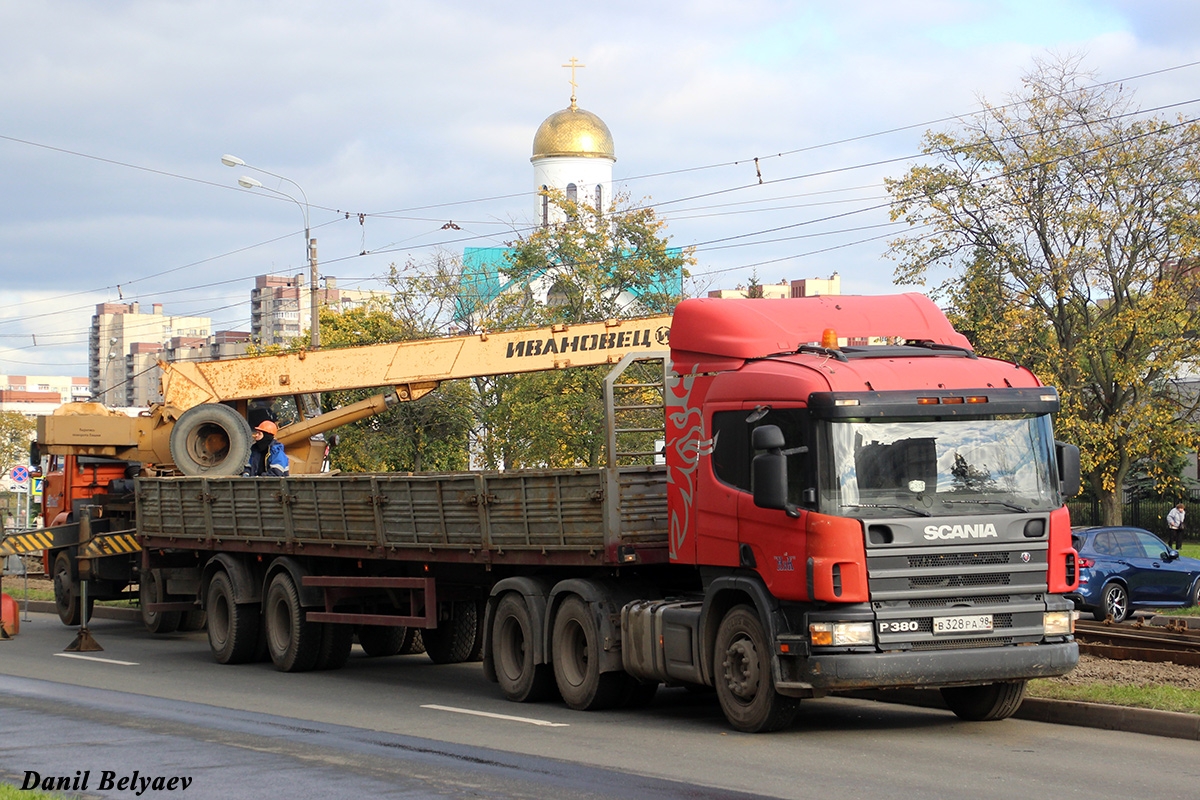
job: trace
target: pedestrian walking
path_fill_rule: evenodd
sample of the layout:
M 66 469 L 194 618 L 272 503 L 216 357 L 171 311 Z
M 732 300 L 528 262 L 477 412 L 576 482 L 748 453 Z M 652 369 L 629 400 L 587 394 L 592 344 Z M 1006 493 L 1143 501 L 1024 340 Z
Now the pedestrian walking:
M 1168 531 L 1168 545 L 1174 549 L 1179 550 L 1182 548 L 1186 512 L 1184 502 L 1179 502 L 1167 515 L 1166 519 Z

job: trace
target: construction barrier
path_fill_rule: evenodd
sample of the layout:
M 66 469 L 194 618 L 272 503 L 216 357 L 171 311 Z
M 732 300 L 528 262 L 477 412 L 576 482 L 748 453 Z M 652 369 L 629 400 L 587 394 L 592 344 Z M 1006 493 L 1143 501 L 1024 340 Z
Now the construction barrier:
M 19 633 L 20 622 L 19 609 L 16 600 L 7 594 L 0 593 L 0 638 L 9 638 Z
M 12 555 L 20 555 L 43 551 L 51 548 L 53 544 L 53 533 L 46 529 L 39 530 L 22 533 L 11 534 L 0 540 L 0 558 Z

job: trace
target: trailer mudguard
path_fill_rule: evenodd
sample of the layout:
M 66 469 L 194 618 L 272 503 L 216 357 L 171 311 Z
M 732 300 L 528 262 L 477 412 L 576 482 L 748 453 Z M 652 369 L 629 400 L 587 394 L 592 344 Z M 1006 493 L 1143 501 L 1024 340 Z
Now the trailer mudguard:
M 270 565 L 262 583 L 263 590 L 269 585 L 274 576 L 282 570 L 286 570 L 290 575 L 297 589 L 301 605 L 305 608 L 325 608 L 325 600 L 323 588 L 304 586 L 303 578 L 311 574 L 307 567 L 293 558 L 286 556 L 278 556 Z
M 503 594 L 515 591 L 524 597 L 534 631 L 546 630 L 547 607 L 551 586 L 550 582 L 536 577 L 517 576 L 506 578 L 496 583 L 491 589 L 485 613 L 483 632 L 483 664 L 485 676 L 490 682 L 498 682 L 492 658 L 492 631 L 496 605 Z M 546 638 L 533 636 L 534 664 L 547 664 L 546 651 Z
M 205 564 L 202 573 L 200 587 L 200 596 L 202 604 L 206 601 L 208 586 L 213 576 L 219 571 L 225 571 L 232 580 L 235 602 L 239 604 L 250 603 L 262 603 L 262 584 L 254 578 L 253 573 L 244 561 L 226 553 L 218 553 Z

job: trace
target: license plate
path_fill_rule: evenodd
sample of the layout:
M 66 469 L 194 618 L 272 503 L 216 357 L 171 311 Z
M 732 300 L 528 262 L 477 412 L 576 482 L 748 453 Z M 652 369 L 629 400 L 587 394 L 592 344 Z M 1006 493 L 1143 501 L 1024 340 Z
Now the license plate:
M 993 628 L 993 615 L 981 615 L 933 618 L 933 634 L 945 634 L 971 632 L 991 632 Z

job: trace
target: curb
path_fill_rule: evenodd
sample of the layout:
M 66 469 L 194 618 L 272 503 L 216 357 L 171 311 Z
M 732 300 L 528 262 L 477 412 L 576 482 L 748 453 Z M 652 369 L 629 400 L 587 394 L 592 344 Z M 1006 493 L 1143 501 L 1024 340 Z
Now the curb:
M 1121 706 L 1028 697 L 1023 702 L 1013 717 L 1033 721 L 1200 741 L 1200 715 Z M 884 702 L 948 710 L 937 689 L 898 689 L 894 690 L 870 690 L 845 693 L 847 696 Z
M 141 621 L 140 609 L 94 605 L 92 617 L 97 618 L 131 621 Z M 35 613 L 45 613 L 57 615 L 57 609 L 54 602 L 30 600 L 28 604 L 28 611 Z M 18 600 L 18 606 L 22 613 L 25 611 L 25 602 Z

